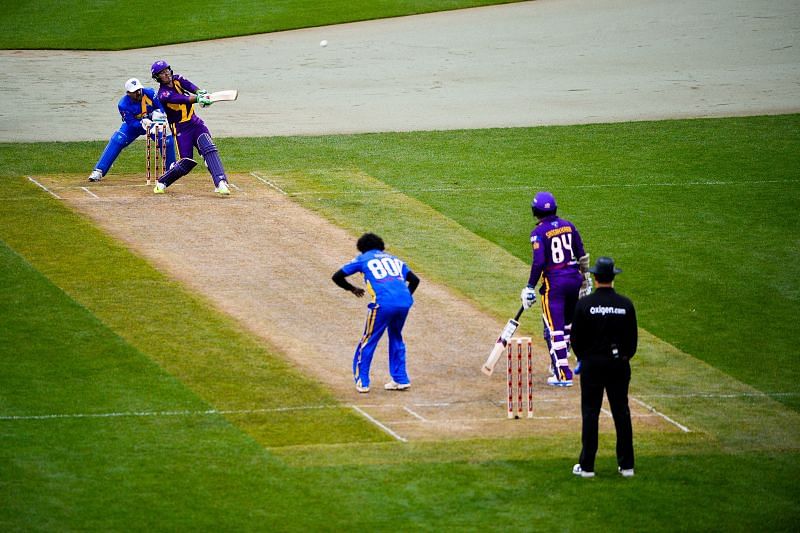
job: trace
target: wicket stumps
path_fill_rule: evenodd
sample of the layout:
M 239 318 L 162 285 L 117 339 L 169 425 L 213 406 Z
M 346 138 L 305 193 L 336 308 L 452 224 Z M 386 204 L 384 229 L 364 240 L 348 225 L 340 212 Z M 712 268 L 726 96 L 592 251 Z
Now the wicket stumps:
M 154 161 L 154 169 L 156 176 L 156 180 L 166 172 L 166 158 L 167 152 L 166 141 L 168 124 L 155 122 L 151 124 L 149 128 L 146 132 L 146 175 L 147 185 L 151 184 L 151 154 Z M 151 152 L 151 142 L 155 142 L 155 152 Z M 159 164 L 159 158 L 161 163 Z
M 527 381 L 526 385 L 527 399 L 527 418 L 533 418 L 533 395 L 532 342 L 531 338 L 526 337 L 510 338 L 507 345 L 507 390 L 508 394 L 507 405 L 508 419 L 521 418 L 523 411 L 523 353 L 526 353 L 526 369 Z M 515 384 L 514 373 L 516 367 L 516 384 L 517 414 L 515 417 L 515 392 L 514 388 Z M 514 355 L 516 349 L 516 365 L 514 363 Z

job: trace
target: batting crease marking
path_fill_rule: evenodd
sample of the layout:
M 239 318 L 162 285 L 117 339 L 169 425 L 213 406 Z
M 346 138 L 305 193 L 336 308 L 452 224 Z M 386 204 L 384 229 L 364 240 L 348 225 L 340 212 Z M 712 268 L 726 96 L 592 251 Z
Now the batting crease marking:
M 61 200 L 62 198 L 52 191 L 36 180 L 32 177 L 27 175 L 27 179 L 38 186 L 45 191 L 50 194 L 57 199 Z
M 396 439 L 402 442 L 408 442 L 407 439 L 401 436 L 383 424 L 355 405 L 351 405 L 352 409 L 359 413 L 373 423 L 390 435 Z
M 88 194 L 95 198 L 99 198 L 99 196 L 98 196 L 89 190 L 88 187 L 83 186 L 80 188 Z
M 655 414 L 661 417 L 665 420 L 679 428 L 682 431 L 687 433 L 691 432 L 689 428 L 678 422 L 674 420 L 668 416 L 658 411 L 652 406 L 636 398 L 631 396 L 631 400 L 637 403 L 650 411 Z
M 251 175 L 263 183 L 276 190 L 282 194 L 288 196 L 288 193 L 281 188 L 270 180 L 264 178 L 257 173 L 251 171 L 250 174 Z
M 430 422 L 427 419 L 415 412 L 406 406 L 403 406 L 403 409 L 410 414 L 416 418 L 424 422 Z

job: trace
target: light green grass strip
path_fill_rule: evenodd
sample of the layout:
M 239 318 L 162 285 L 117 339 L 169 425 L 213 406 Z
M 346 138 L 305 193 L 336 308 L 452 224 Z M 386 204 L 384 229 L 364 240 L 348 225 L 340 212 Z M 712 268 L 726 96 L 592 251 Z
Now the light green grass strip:
M 305 172 L 280 172 L 256 171 L 258 175 L 268 177 L 295 200 L 350 231 L 355 237 L 365 231 L 374 231 L 383 236 L 388 248 L 402 257 L 425 279 L 436 281 L 454 289 L 503 322 L 517 309 L 519 289 L 527 282 L 529 266 L 498 246 L 472 233 L 426 204 L 392 189 L 386 184 L 357 169 L 319 169 Z M 797 449 L 800 444 L 800 415 L 766 395 L 666 343 L 642 330 L 639 354 L 632 361 L 634 371 L 631 394 L 695 432 L 706 433 L 726 449 Z M 523 315 L 519 332 L 541 339 L 541 321 L 538 309 Z M 625 292 L 624 278 L 620 278 L 618 285 L 620 292 Z
M 207 302 L 186 292 L 179 284 L 165 277 L 146 262 L 104 235 L 87 221 L 24 179 L 4 179 L 6 200 L 0 203 L 0 238 L 44 275 L 120 336 L 182 382 L 218 410 L 250 410 L 324 405 L 337 406 L 336 400 L 319 384 L 301 376 L 285 362 L 269 353 L 261 343 L 248 334 L 231 319 L 214 310 Z M 352 411 L 345 409 L 314 409 L 230 415 L 231 419 L 265 445 L 274 446 L 314 442 L 325 443 L 388 440 L 387 436 Z

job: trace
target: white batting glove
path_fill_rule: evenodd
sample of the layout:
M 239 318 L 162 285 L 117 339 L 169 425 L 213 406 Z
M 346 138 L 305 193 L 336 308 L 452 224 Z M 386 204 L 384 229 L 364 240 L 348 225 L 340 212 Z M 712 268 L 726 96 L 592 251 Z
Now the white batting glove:
M 152 112 L 151 116 L 153 122 L 164 123 L 168 122 L 167 121 L 167 114 L 157 109 Z
M 582 298 L 591 294 L 593 289 L 593 283 L 591 274 L 587 272 L 584 274 L 584 278 L 583 282 L 579 291 L 579 298 Z
M 527 310 L 536 302 L 536 296 L 535 287 L 527 286 L 522 289 L 520 296 L 523 308 Z

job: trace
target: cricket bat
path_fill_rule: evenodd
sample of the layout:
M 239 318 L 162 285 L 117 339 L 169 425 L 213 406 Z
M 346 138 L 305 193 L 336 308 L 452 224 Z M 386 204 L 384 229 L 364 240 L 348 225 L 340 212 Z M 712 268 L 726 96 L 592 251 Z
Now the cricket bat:
M 482 366 L 481 371 L 488 376 L 492 375 L 495 366 L 507 345 L 509 340 L 513 335 L 519 325 L 518 321 L 524 310 L 524 307 L 520 307 L 517 313 L 513 319 L 510 319 L 502 331 L 485 363 Z
M 213 92 L 208 94 L 207 96 L 212 102 L 227 101 L 235 101 L 238 97 L 238 90 L 223 90 L 221 91 Z

